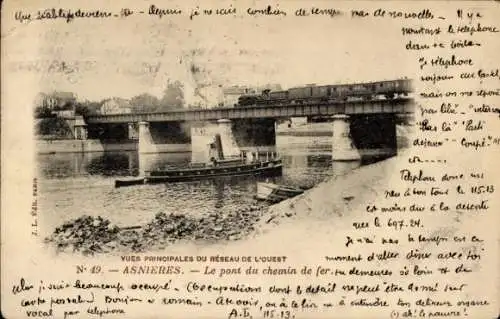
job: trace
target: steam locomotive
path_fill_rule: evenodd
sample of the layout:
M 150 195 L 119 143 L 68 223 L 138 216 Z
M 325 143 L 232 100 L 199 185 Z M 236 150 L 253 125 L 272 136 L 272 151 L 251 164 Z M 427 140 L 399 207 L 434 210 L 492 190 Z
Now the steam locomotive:
M 384 98 L 389 99 L 405 96 L 412 92 L 412 85 L 411 80 L 405 79 L 397 79 L 399 80 L 383 81 L 366 83 L 333 85 L 317 86 L 313 85 L 291 88 L 284 91 L 275 91 L 265 90 L 260 94 L 251 94 L 241 95 L 238 100 L 238 106 L 267 105 L 306 104 L 310 104 L 334 102 L 358 100 L 368 100 Z

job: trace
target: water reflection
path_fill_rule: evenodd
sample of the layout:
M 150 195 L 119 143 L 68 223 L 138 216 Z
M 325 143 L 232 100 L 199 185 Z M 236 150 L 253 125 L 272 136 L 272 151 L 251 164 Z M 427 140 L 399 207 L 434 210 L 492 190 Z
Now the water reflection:
M 122 153 L 109 153 L 93 154 L 92 158 L 89 162 L 87 170 L 90 175 L 117 176 L 132 175 L 136 173 L 138 165 L 138 156 L 136 152 L 124 152 Z
M 141 154 L 138 157 L 138 164 L 132 175 L 144 175 L 145 171 L 148 171 L 160 169 L 165 169 L 171 167 L 180 166 L 186 164 L 190 162 L 191 157 L 190 153 L 158 153 L 154 154 Z
M 113 187 L 115 178 L 123 176 L 137 176 L 141 171 L 183 165 L 191 161 L 192 153 L 171 153 L 140 155 L 135 152 L 117 152 L 115 153 L 74 153 L 43 155 L 38 155 L 37 160 L 40 189 L 39 197 L 42 226 L 47 233 L 65 221 L 85 215 L 100 215 L 109 219 L 112 223 L 123 226 L 137 225 L 148 222 L 159 212 L 203 215 L 213 213 L 229 213 L 243 207 L 255 204 L 256 182 L 266 180 L 262 177 L 234 177 L 185 183 L 178 183 L 134 186 L 117 189 Z M 284 167 L 282 176 L 269 179 L 269 181 L 302 187 L 312 187 L 332 175 L 352 169 L 354 166 L 332 164 L 330 150 L 310 144 L 310 150 L 303 144 L 299 147 L 282 147 L 277 150 L 281 155 Z M 363 164 L 371 159 L 364 159 Z M 265 159 L 265 153 L 260 157 Z
M 75 153 L 39 155 L 37 159 L 39 176 L 43 179 L 69 179 L 79 177 L 99 176 L 108 177 L 137 176 L 147 170 L 164 169 L 170 167 L 182 166 L 190 162 L 191 157 L 190 153 L 175 153 L 143 154 L 139 155 L 135 152 L 119 152 L 115 153 Z M 301 184 L 312 182 L 316 182 L 320 179 L 332 175 L 331 164 L 331 155 L 319 154 L 291 153 L 293 154 L 282 154 L 283 164 L 283 176 L 275 179 L 277 181 L 281 180 L 288 183 Z M 266 155 L 261 153 L 260 158 L 265 159 Z

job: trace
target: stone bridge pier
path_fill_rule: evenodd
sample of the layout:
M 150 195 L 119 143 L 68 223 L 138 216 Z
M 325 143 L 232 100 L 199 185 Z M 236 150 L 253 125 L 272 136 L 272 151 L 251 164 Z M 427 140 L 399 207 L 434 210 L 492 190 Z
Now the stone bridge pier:
M 249 151 L 263 154 L 276 151 L 276 140 L 275 119 L 235 119 L 235 120 L 221 119 L 214 121 L 197 122 L 192 124 L 191 129 L 191 139 L 192 161 L 197 162 L 207 161 L 208 157 L 208 145 L 214 141 L 214 137 L 219 134 L 221 138 L 221 142 L 225 157 L 240 156 L 241 151 Z
M 137 141 L 138 163 L 140 175 L 143 175 L 145 171 L 150 170 L 158 163 L 159 153 L 182 153 L 191 152 L 189 132 L 186 132 L 185 124 L 178 122 L 151 122 L 142 121 L 135 123 L 128 123 L 128 138 Z
M 361 156 L 358 150 L 355 145 L 351 135 L 349 116 L 342 114 L 338 115 L 334 115 L 332 118 L 333 131 L 332 146 L 332 160 L 337 162 L 350 161 L 361 161 Z
M 227 157 L 239 156 L 242 151 L 261 152 L 259 153 L 275 152 L 276 139 L 274 119 L 238 119 L 234 120 L 221 119 L 212 121 L 188 122 L 149 122 L 143 121 L 136 123 L 130 123 L 123 125 L 127 131 L 125 135 L 128 140 L 137 140 L 137 150 L 141 158 L 145 154 L 168 153 L 191 152 L 193 162 L 204 162 L 208 160 L 209 144 L 213 143 L 215 136 L 219 133 L 224 153 Z
M 140 121 L 142 122 L 128 124 L 128 138 L 137 140 L 137 150 L 139 154 L 170 153 L 181 153 L 191 151 L 190 144 L 190 132 L 188 127 L 186 124 L 179 122 L 152 122 Z
M 138 153 L 141 154 L 155 153 L 158 152 L 157 148 L 153 140 L 150 129 L 150 124 L 147 122 L 142 121 L 138 123 Z
M 221 137 L 221 142 L 224 152 L 224 156 L 232 157 L 239 156 L 241 151 L 236 140 L 234 135 L 231 121 L 227 119 L 221 119 L 217 121 L 217 130 Z
M 351 133 L 351 124 L 349 116 L 342 114 L 332 116 L 333 135 L 332 133 L 332 167 L 334 175 L 342 175 L 360 166 L 361 164 L 361 155 L 354 142 Z
M 132 141 L 137 150 L 140 163 L 146 154 L 169 153 L 183 153 L 190 152 L 192 162 L 206 162 L 209 157 L 209 144 L 213 143 L 216 135 L 220 135 L 225 157 L 239 156 L 241 151 L 257 152 L 264 156 L 268 152 L 276 152 L 276 118 L 261 118 L 229 119 L 222 118 L 217 120 L 205 121 L 187 121 L 150 122 L 144 121 L 128 123 L 90 125 L 89 134 L 104 141 L 108 138 L 113 138 L 119 141 Z M 349 169 L 360 165 L 367 155 L 385 155 L 397 152 L 396 124 L 400 121 L 395 114 L 337 114 L 332 117 L 332 158 L 335 172 L 342 172 L 344 168 Z
M 332 138 L 332 157 L 334 172 L 341 174 L 359 166 L 362 160 L 375 158 L 392 156 L 397 154 L 397 142 L 396 129 L 397 117 L 393 114 L 348 115 L 342 114 L 332 116 L 333 135 Z

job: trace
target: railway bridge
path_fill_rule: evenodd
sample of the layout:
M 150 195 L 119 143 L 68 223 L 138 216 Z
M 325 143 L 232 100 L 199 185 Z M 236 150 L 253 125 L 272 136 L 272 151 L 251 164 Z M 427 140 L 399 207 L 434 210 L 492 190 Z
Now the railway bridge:
M 314 104 L 263 105 L 236 107 L 174 111 L 157 113 L 116 114 L 104 115 L 94 115 L 87 118 L 87 124 L 106 123 L 156 122 L 172 122 L 205 121 L 224 119 L 230 119 L 271 118 L 308 117 L 313 116 L 331 116 L 340 114 L 347 115 L 390 114 L 408 114 L 413 113 L 413 99 L 409 98 L 389 99 L 351 101 L 330 103 Z
M 190 144 L 192 152 L 203 151 L 216 133 L 220 134 L 225 153 L 229 155 L 239 154 L 240 150 L 264 145 L 274 146 L 276 135 L 276 121 L 298 117 L 330 117 L 333 129 L 332 156 L 335 161 L 348 161 L 360 159 L 359 149 L 396 148 L 396 123 L 405 117 L 410 116 L 414 113 L 414 99 L 406 98 L 345 101 L 326 103 L 274 105 L 261 105 L 205 109 L 184 110 L 156 113 L 137 113 L 98 115 L 85 117 L 85 127 L 79 127 L 87 132 L 78 135 L 94 139 L 111 139 L 136 140 L 139 154 L 174 151 L 177 144 Z

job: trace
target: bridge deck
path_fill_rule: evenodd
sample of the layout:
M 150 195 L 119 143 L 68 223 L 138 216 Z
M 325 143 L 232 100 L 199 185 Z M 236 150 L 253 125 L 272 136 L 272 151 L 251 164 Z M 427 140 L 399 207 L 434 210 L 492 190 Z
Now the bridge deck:
M 414 102 L 412 98 L 402 98 L 391 100 L 382 100 L 354 101 L 332 103 L 299 105 L 300 104 L 288 105 L 269 105 L 242 107 L 218 108 L 198 110 L 188 110 L 154 113 L 118 114 L 89 116 L 86 123 L 121 123 L 147 121 L 148 122 L 163 122 L 202 121 L 222 119 L 261 118 L 272 118 L 291 117 L 314 116 L 342 114 L 366 114 L 389 113 L 396 113 L 401 114 L 414 112 Z

